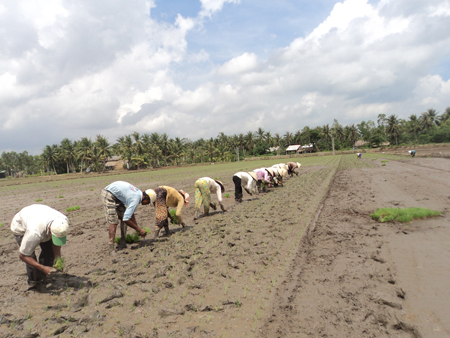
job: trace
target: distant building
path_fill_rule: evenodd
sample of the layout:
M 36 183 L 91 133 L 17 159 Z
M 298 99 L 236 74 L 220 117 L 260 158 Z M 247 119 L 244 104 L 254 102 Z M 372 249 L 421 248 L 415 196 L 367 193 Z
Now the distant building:
M 6 171 L 4 170 L 2 171 L 0 171 L 0 178 L 6 178 Z
M 266 151 L 271 152 L 277 151 L 277 153 L 280 148 L 280 146 L 276 146 L 278 147 L 268 147 L 270 148 Z
M 113 157 L 108 157 L 105 166 L 107 170 L 118 170 L 123 169 L 124 162 L 121 158 L 121 156 L 111 156 Z
M 362 147 L 367 144 L 368 144 L 368 142 L 363 140 L 357 140 L 354 145 L 354 148 L 358 148 Z
M 311 142 L 309 145 L 305 145 L 301 147 L 301 153 L 306 153 L 310 152 L 308 153 L 314 152 L 314 146 Z
M 286 154 L 299 154 L 301 150 L 301 145 L 289 145 L 286 150 Z

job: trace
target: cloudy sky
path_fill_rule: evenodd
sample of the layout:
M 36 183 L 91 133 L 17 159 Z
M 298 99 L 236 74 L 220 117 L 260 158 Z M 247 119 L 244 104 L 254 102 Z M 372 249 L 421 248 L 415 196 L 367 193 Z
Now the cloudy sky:
M 395 114 L 402 118 L 433 108 L 442 113 L 450 101 L 450 0 L 270 0 L 32 0 L 1 0 L 0 6 L 0 151 L 27 151 L 31 154 L 40 154 L 45 145 L 59 144 L 64 137 L 74 140 L 103 134 L 113 144 L 119 136 L 134 133 L 167 133 L 171 137 L 186 137 L 192 140 L 217 136 L 220 131 L 228 135 L 254 131 L 259 127 L 274 133 L 294 132 L 304 127 L 331 124 L 335 118 L 343 125 L 377 118 L 378 114 Z

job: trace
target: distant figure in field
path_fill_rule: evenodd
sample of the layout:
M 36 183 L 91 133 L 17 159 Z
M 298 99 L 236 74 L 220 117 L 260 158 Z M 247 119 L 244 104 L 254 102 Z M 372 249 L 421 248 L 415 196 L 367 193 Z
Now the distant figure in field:
M 288 174 L 292 177 L 294 174 L 298 176 L 299 173 L 296 171 L 294 170 L 296 169 L 300 169 L 301 164 L 297 162 L 298 163 L 291 162 L 287 162 L 288 170 Z
M 63 214 L 56 210 L 44 205 L 35 204 L 24 208 L 15 215 L 11 223 L 11 229 L 19 246 L 19 258 L 26 263 L 26 268 L 28 279 L 28 284 L 32 287 L 36 287 L 46 282 L 46 276 L 51 273 L 55 258 L 61 257 L 61 246 L 66 243 L 66 236 L 69 226 L 68 218 Z M 35 254 L 36 247 L 39 246 L 41 250 L 38 261 Z
M 357 153 L 357 156 L 360 160 L 362 157 L 362 153 Z
M 135 218 L 134 213 L 139 204 L 147 205 L 151 202 L 151 198 L 147 192 L 143 192 L 129 183 L 122 181 L 116 181 L 104 188 L 101 193 L 103 203 L 105 212 L 105 216 L 109 224 L 109 237 L 110 253 L 114 252 L 114 242 L 117 226 L 120 220 L 121 228 L 121 241 L 118 247 L 126 247 L 126 241 L 125 241 L 127 226 L 131 227 L 138 232 L 140 237 L 145 237 L 147 233 L 145 230 L 139 227 Z
M 233 175 L 233 181 L 235 185 L 235 201 L 239 203 L 243 201 L 242 200 L 243 194 L 242 189 L 246 190 L 247 194 L 253 195 L 253 192 L 257 192 L 256 183 L 256 181 L 249 173 L 245 172 L 239 172 Z
M 415 157 L 415 152 L 416 154 L 415 150 L 410 150 L 409 152 L 411 155 L 411 157 Z
M 170 218 L 173 224 L 176 222 L 184 228 L 186 226 L 182 219 L 181 215 L 183 207 L 189 203 L 189 194 L 181 190 L 177 190 L 174 188 L 167 186 L 161 186 L 153 190 L 149 189 L 155 194 L 155 198 L 152 202 L 155 208 L 156 219 L 154 229 L 151 238 L 154 239 L 158 238 L 160 230 L 164 227 L 165 231 L 165 236 L 168 236 L 170 233 L 168 219 Z M 176 208 L 176 214 L 173 218 L 170 214 L 168 209 L 169 207 Z
M 211 194 L 216 194 L 217 196 L 218 202 L 223 212 L 227 212 L 223 204 L 222 195 L 225 190 L 224 186 L 222 182 L 208 177 L 204 177 L 197 180 L 194 185 L 195 191 L 195 211 L 194 220 L 198 219 L 200 212 L 201 206 L 203 205 L 204 212 L 205 216 L 209 216 L 209 206 L 216 210 L 216 206 L 211 203 Z

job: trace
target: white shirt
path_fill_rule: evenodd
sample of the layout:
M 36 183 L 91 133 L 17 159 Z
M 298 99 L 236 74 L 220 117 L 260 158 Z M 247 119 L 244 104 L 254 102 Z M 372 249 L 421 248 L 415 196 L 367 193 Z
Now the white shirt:
M 217 196 L 217 200 L 218 198 L 219 203 L 222 203 L 222 195 L 221 186 L 213 179 L 208 177 L 204 177 L 199 179 L 207 181 L 209 187 L 210 193 L 218 195 Z
M 233 175 L 236 176 L 240 178 L 241 180 L 241 186 L 245 187 L 248 190 L 252 192 L 256 192 L 256 182 L 252 177 L 251 175 L 246 172 L 239 172 Z
M 45 205 L 35 204 L 24 208 L 15 215 L 11 223 L 11 230 L 14 235 L 23 236 L 22 242 L 19 250 L 22 255 L 31 256 L 34 252 L 37 246 L 41 243 L 51 240 L 52 236 L 50 229 L 52 222 L 57 218 L 63 217 L 66 218 L 66 216 L 58 211 Z

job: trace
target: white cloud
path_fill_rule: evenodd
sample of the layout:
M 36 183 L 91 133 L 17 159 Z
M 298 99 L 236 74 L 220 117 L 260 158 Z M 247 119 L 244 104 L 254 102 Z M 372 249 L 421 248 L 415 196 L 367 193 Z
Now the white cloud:
M 227 62 L 218 69 L 218 74 L 225 75 L 234 75 L 253 71 L 257 68 L 258 64 L 258 60 L 256 55 L 252 53 L 245 53 L 242 55 L 234 58 Z
M 200 1 L 202 5 L 202 9 L 200 13 L 199 12 L 199 17 L 209 17 L 209 18 L 216 12 L 221 10 L 224 4 L 229 3 L 239 4 L 241 0 L 200 0 Z

